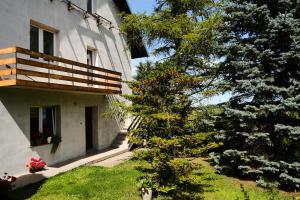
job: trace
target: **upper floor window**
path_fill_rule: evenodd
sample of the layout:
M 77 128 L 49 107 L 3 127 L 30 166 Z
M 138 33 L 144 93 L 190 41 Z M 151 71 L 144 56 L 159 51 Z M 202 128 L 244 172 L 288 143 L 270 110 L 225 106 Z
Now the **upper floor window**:
M 54 33 L 50 32 L 50 31 L 39 28 L 31 25 L 30 28 L 30 50 L 38 52 L 41 52 L 50 55 L 54 55 Z
M 44 53 L 50 55 L 54 55 L 54 34 L 48 31 L 44 30 L 43 31 L 43 49 Z
M 93 60 L 93 51 L 88 49 L 87 52 L 87 64 L 90 65 L 94 65 Z
M 87 12 L 92 13 L 93 11 L 92 10 L 93 4 L 93 0 L 87 0 Z
M 39 51 L 39 29 L 37 27 L 31 26 L 30 27 L 30 50 L 35 51 Z

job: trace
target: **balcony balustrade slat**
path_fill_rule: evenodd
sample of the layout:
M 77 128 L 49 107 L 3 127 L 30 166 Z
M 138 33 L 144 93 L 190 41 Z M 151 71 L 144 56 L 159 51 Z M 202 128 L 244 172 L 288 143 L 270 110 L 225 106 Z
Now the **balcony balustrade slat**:
M 16 83 L 17 86 L 33 87 L 49 89 L 64 90 L 78 91 L 93 92 L 107 94 L 118 94 L 121 92 L 117 90 L 105 89 L 97 88 L 85 87 L 68 85 L 64 85 L 60 84 L 43 82 L 38 82 L 23 80 L 17 80 Z
M 0 55 L 8 54 L 15 53 L 16 53 L 16 47 L 10 47 L 8 48 L 0 49 Z
M 0 65 L 4 65 L 15 64 L 16 62 L 16 58 L 4 58 L 6 59 L 1 59 L 0 61 Z
M 47 78 L 59 80 L 75 82 L 81 83 L 85 83 L 97 85 L 107 86 L 112 87 L 121 88 L 121 86 L 120 84 L 116 84 L 103 82 L 90 80 L 79 78 L 75 78 L 73 77 L 60 75 L 56 74 L 52 74 L 41 72 L 32 71 L 21 69 L 17 69 L 17 74 L 28 76 L 32 76 L 37 77 Z
M 14 67 L 13 69 L 9 69 L 1 70 L 0 72 L 0 76 L 1 76 L 15 75 L 16 74 L 16 70 Z
M 97 74 L 85 71 L 78 70 L 61 66 L 56 65 L 52 64 L 44 63 L 32 60 L 28 60 L 20 58 L 17 58 L 17 63 L 20 64 L 28 65 L 41 68 L 54 70 L 71 73 L 81 75 L 89 76 L 93 76 L 97 78 L 108 79 L 115 81 L 121 81 L 121 78 L 112 77 L 99 74 Z

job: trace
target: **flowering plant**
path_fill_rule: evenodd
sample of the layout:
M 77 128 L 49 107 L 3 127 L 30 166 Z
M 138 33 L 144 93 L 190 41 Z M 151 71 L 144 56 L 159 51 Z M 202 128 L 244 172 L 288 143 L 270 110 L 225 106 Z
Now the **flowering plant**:
M 37 159 L 35 158 L 31 158 L 30 162 L 27 165 L 28 169 L 29 167 L 29 172 L 31 173 L 35 173 L 35 172 L 43 170 L 46 165 L 46 161 L 45 163 L 41 158 Z
M 9 191 L 11 191 L 12 187 L 13 187 L 15 186 L 11 184 L 16 181 L 16 177 L 12 176 L 10 176 L 6 173 L 3 174 L 5 175 L 1 178 L 0 179 L 0 196 L 6 196 Z

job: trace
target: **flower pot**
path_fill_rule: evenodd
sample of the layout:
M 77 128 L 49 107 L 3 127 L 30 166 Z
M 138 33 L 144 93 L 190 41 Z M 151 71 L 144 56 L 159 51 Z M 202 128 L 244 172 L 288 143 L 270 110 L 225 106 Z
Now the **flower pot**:
M 152 194 L 153 192 L 151 188 L 146 188 L 142 190 L 142 199 L 145 200 L 152 200 Z
M 47 143 L 50 144 L 52 139 L 52 137 L 47 137 Z

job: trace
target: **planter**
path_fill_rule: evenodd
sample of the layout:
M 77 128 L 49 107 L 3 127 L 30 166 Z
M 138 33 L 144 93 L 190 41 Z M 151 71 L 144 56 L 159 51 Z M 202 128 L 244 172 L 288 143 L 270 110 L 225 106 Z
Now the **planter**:
M 142 199 L 145 200 L 152 200 L 152 196 L 153 190 L 150 188 L 144 188 L 142 191 Z
M 52 140 L 52 137 L 48 137 L 47 139 L 47 143 L 50 144 Z

